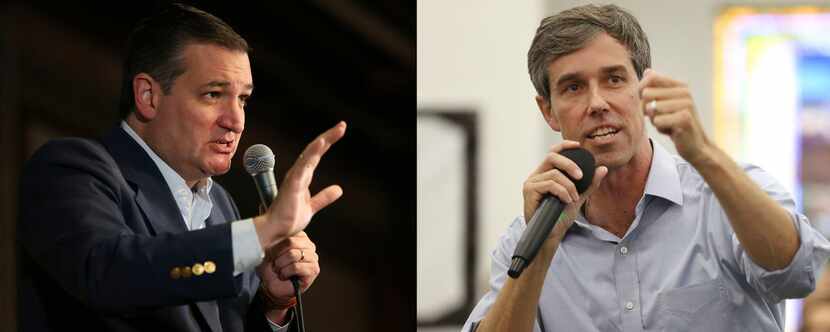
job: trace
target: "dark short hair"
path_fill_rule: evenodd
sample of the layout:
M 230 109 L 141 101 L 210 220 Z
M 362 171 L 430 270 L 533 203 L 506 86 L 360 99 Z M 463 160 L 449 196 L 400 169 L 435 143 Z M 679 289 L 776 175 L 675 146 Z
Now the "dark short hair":
M 615 5 L 585 5 L 563 11 L 555 15 L 544 18 L 537 30 L 528 53 L 528 68 L 531 79 L 538 95 L 550 100 L 548 68 L 551 62 L 561 57 L 577 51 L 582 48 L 599 33 L 605 32 L 626 47 L 629 53 L 632 64 L 637 76 L 641 79 L 645 69 L 651 67 L 650 47 L 647 37 L 635 17 L 623 9 Z
M 135 104 L 132 81 L 136 74 L 146 73 L 159 82 L 165 94 L 169 94 L 176 78 L 185 72 L 182 52 L 187 45 L 194 43 L 214 44 L 234 51 L 251 52 L 247 42 L 226 23 L 220 19 L 206 12 L 186 5 L 175 3 L 166 7 L 156 14 L 140 21 L 129 36 L 126 57 L 123 64 L 122 86 L 119 109 L 121 118 L 125 118 L 133 111 Z

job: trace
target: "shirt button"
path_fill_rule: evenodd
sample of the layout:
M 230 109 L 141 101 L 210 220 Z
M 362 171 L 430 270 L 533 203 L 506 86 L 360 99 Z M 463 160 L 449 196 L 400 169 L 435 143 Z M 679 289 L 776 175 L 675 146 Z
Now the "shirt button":
M 630 311 L 634 309 L 634 303 L 630 301 L 629 301 L 625 303 L 625 309 L 628 311 Z
M 629 251 L 627 247 L 628 246 L 621 246 L 619 250 L 620 254 L 623 255 L 627 255 Z

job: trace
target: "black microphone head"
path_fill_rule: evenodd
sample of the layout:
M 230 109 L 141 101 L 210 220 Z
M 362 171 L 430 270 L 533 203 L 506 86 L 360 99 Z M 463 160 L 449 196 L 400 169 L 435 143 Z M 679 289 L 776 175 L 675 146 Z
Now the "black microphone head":
M 581 179 L 577 180 L 572 179 L 567 173 L 562 172 L 573 181 L 577 190 L 580 194 L 584 192 L 591 185 L 596 167 L 594 158 L 590 152 L 582 148 L 573 148 L 571 149 L 566 149 L 561 151 L 560 154 L 575 162 L 577 166 L 581 169 L 583 175 Z
M 244 154 L 244 167 L 249 174 L 253 175 L 268 171 L 272 171 L 275 164 L 275 157 L 271 149 L 265 145 L 261 144 L 256 144 L 249 147 Z

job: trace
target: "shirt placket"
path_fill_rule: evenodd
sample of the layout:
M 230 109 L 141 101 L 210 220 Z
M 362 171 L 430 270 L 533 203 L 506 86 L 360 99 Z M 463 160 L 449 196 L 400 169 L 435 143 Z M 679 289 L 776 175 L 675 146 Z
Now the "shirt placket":
M 201 229 L 206 226 L 205 221 L 209 214 L 211 207 L 208 200 L 205 199 L 206 194 L 203 189 L 199 189 L 199 191 L 193 193 L 194 198 L 193 201 L 193 208 L 194 212 L 192 216 L 192 223 L 195 227 L 194 230 Z
M 182 188 L 182 189 L 177 190 L 177 198 L 181 212 L 185 225 L 188 230 L 193 230 L 192 219 L 192 213 L 193 209 L 192 202 L 193 196 L 190 191 L 190 190 Z
M 622 240 L 616 247 L 614 263 L 614 268 L 615 284 L 618 296 L 618 304 L 621 310 L 622 331 L 643 331 L 642 318 L 642 310 L 639 280 L 637 272 L 637 267 L 636 256 L 632 244 L 633 234 L 638 230 L 632 229 Z M 639 225 L 641 215 L 642 199 L 636 207 L 635 219 L 632 225 Z

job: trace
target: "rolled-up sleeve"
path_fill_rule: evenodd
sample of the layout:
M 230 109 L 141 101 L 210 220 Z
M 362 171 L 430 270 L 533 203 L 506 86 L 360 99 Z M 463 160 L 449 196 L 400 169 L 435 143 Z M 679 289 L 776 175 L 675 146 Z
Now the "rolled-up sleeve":
M 815 289 L 816 280 L 830 254 L 830 244 L 827 239 L 810 225 L 806 217 L 800 214 L 789 211 L 798 234 L 800 245 L 795 255 L 789 265 L 782 269 L 770 271 L 756 264 L 740 246 L 737 238 L 733 233 L 733 248 L 739 256 L 742 267 L 746 274 L 747 282 L 754 286 L 758 291 L 773 302 L 778 302 L 784 299 L 805 297 Z
M 830 255 L 830 242 L 810 224 L 806 216 L 796 211 L 795 202 L 791 194 L 769 175 L 758 168 L 750 166 L 746 171 L 762 188 L 788 212 L 798 235 L 800 244 L 794 257 L 788 266 L 780 270 L 769 271 L 755 263 L 748 255 L 741 245 L 736 235 L 732 233 L 732 248 L 740 268 L 745 275 L 747 282 L 772 302 L 778 302 L 785 299 L 802 298 L 808 295 L 815 289 L 816 281 L 823 266 Z

